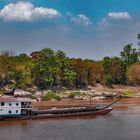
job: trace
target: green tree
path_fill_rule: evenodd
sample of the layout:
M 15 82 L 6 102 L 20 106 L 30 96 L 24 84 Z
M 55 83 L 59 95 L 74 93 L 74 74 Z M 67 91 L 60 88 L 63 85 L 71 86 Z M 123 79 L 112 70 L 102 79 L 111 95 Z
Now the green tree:
M 122 60 L 125 62 L 126 62 L 127 65 L 130 65 L 136 63 L 138 60 L 138 53 L 135 48 L 132 47 L 132 44 L 130 44 L 126 45 L 123 49 L 123 51 L 121 51 L 120 55 Z
M 6 85 L 11 83 L 11 80 L 14 80 L 15 72 L 15 63 L 13 58 L 15 57 L 13 55 L 15 54 L 11 51 L 2 51 L 0 55 L 0 87 L 2 87 Z
M 106 75 L 105 83 L 107 86 L 112 87 L 112 85 L 114 82 L 112 75 L 108 74 L 109 75 Z
M 137 39 L 138 37 L 138 43 L 139 49 L 138 47 L 138 52 L 139 62 L 140 60 L 140 35 L 139 33 Z
M 33 58 L 32 63 L 31 69 L 32 75 L 35 85 L 36 85 L 40 88 L 46 88 L 48 86 L 52 86 L 55 82 L 55 76 L 57 68 L 57 63 L 54 56 L 54 52 L 53 50 L 49 48 L 44 48 L 46 49 L 41 50 L 35 58 Z
M 55 58 L 57 62 L 57 69 L 56 74 L 57 84 L 62 85 L 64 84 L 64 73 L 65 65 L 67 64 L 65 64 L 67 60 L 66 58 L 66 54 L 63 52 L 59 50 L 58 50 L 55 55 Z
M 116 57 L 111 58 L 107 57 L 105 57 L 103 62 L 104 70 L 106 75 L 106 79 L 107 78 L 109 74 L 109 79 L 111 79 L 112 77 L 112 84 L 125 84 L 127 80 L 126 75 L 126 64 L 120 59 Z M 104 80 L 107 81 L 109 80 Z M 111 75 L 111 78 L 110 77 Z
M 21 64 L 16 64 L 16 68 L 15 77 L 17 87 L 24 88 L 25 88 L 32 85 L 31 73 L 30 68 L 29 66 Z
M 63 71 L 63 85 L 65 86 L 72 87 L 70 86 L 75 86 L 76 78 L 77 74 L 76 73 L 72 68 L 72 66 L 70 62 L 70 60 L 66 60 L 65 63 Z

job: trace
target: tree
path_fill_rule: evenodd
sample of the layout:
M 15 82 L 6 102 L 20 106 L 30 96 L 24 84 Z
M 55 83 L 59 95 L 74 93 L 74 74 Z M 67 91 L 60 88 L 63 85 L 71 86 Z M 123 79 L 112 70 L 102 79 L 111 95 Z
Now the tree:
M 138 37 L 138 43 L 139 49 L 138 47 L 138 52 L 139 62 L 140 60 L 140 35 L 139 33 L 137 39 Z
M 105 83 L 106 85 L 110 87 L 112 87 L 112 85 L 114 82 L 112 75 L 108 74 L 107 76 L 106 74 Z
M 103 83 L 105 74 L 104 73 L 104 68 L 102 63 L 94 63 L 96 62 L 92 63 L 89 69 L 88 78 L 88 84 L 93 85 L 95 85 L 97 83 Z
M 56 75 L 57 83 L 60 85 L 64 85 L 64 71 L 67 60 L 66 58 L 66 54 L 63 52 L 59 50 L 58 50 L 55 55 L 55 58 L 57 62 L 57 68 Z
M 16 85 L 21 88 L 25 88 L 32 85 L 31 73 L 30 68 L 30 67 L 24 64 L 16 64 L 16 70 L 15 75 Z
M 88 83 L 88 77 L 89 63 L 86 62 L 88 61 L 84 61 L 81 59 L 73 59 L 72 61 L 72 65 L 73 69 L 76 73 L 76 86 L 79 87 L 83 87 L 87 85 Z
M 137 86 L 138 84 L 140 87 L 140 64 L 135 64 L 131 66 L 128 68 L 127 74 L 128 78 L 128 83 L 131 85 Z
M 122 60 L 125 62 L 126 62 L 127 65 L 130 65 L 136 63 L 138 60 L 138 53 L 135 48 L 132 48 L 132 44 L 127 44 L 129 45 L 124 46 L 123 51 L 121 51 L 120 55 Z
M 44 48 L 46 49 L 41 50 L 36 57 L 32 59 L 32 64 L 31 69 L 33 80 L 35 84 L 36 85 L 40 88 L 46 88 L 48 86 L 52 86 L 55 82 L 55 76 L 57 68 L 57 63 L 54 56 L 54 52 L 53 50 L 49 48 Z
M 65 86 L 69 86 L 68 87 L 74 86 L 76 78 L 76 72 L 72 70 L 71 66 L 69 65 L 67 65 L 64 69 L 63 77 L 64 75 L 63 80 L 64 87 Z
M 56 53 L 55 57 L 56 55 L 56 59 L 57 58 L 60 60 L 62 60 L 66 58 L 66 54 L 62 51 L 58 50 Z
M 111 58 L 107 57 L 105 57 L 103 61 L 104 70 L 106 75 L 106 78 L 110 79 L 108 80 L 112 82 L 112 84 L 126 84 L 127 79 L 126 76 L 126 64 L 120 59 L 116 57 Z M 108 81 L 107 79 L 104 81 Z M 111 79 L 113 80 L 110 80 Z
M 15 63 L 13 57 L 14 59 L 13 55 L 15 54 L 11 51 L 2 51 L 0 55 L 0 87 L 2 87 L 12 82 L 10 81 L 13 80 L 15 75 Z
M 140 32 L 138 35 L 138 39 L 140 39 Z

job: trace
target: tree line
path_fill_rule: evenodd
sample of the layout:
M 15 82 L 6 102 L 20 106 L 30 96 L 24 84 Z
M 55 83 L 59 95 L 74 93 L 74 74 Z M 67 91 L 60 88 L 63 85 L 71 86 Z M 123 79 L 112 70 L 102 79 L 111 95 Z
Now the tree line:
M 116 57 L 105 57 L 99 61 L 89 60 L 91 59 L 71 58 L 67 57 L 63 51 L 55 51 L 50 48 L 45 48 L 39 51 L 33 52 L 29 55 L 25 54 L 16 55 L 11 51 L 2 51 L 0 54 L 0 89 L 6 86 L 23 88 L 24 89 L 28 87 L 36 87 L 39 89 L 45 89 L 49 87 L 56 86 L 62 86 L 70 88 L 74 87 L 78 87 L 80 88 L 85 87 L 88 85 L 94 86 L 98 83 L 110 86 L 114 84 L 133 85 L 135 86 L 140 85 L 140 64 L 139 60 L 140 56 L 139 51 L 134 48 L 132 44 L 127 44 L 129 45 L 124 46 L 123 50 L 120 52 L 120 56 Z M 137 38 L 140 39 L 140 33 Z

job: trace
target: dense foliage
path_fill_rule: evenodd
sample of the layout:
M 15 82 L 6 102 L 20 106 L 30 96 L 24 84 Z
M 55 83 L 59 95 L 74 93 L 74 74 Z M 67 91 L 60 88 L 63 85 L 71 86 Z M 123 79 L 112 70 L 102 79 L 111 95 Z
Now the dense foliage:
M 49 87 L 56 86 L 64 86 L 69 88 L 74 87 L 84 87 L 88 85 L 94 86 L 98 83 L 110 86 L 113 84 L 121 84 L 140 85 L 140 71 L 139 54 L 137 50 L 133 48 L 132 44 L 127 44 L 120 53 L 120 57 L 105 57 L 103 60 L 99 61 L 87 60 L 89 59 L 83 60 L 79 58 L 77 59 L 72 59 L 67 57 L 65 53 L 61 51 L 56 52 L 49 48 L 46 48 L 39 51 L 34 52 L 29 56 L 25 54 L 16 55 L 12 52 L 6 51 L 1 52 L 0 57 L 0 88 L 7 86 L 11 86 L 15 87 L 17 86 L 24 89 L 28 87 L 35 87 L 39 89 L 45 89 Z M 138 39 L 140 39 L 140 35 L 138 35 Z

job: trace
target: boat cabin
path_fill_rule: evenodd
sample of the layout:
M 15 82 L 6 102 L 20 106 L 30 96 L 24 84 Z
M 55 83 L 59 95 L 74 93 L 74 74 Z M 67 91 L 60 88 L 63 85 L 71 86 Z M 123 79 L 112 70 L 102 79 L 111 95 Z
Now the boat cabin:
M 32 109 L 32 107 L 31 100 L 26 98 L 0 98 L 0 117 L 3 116 L 21 116 L 28 115 L 30 110 Z

